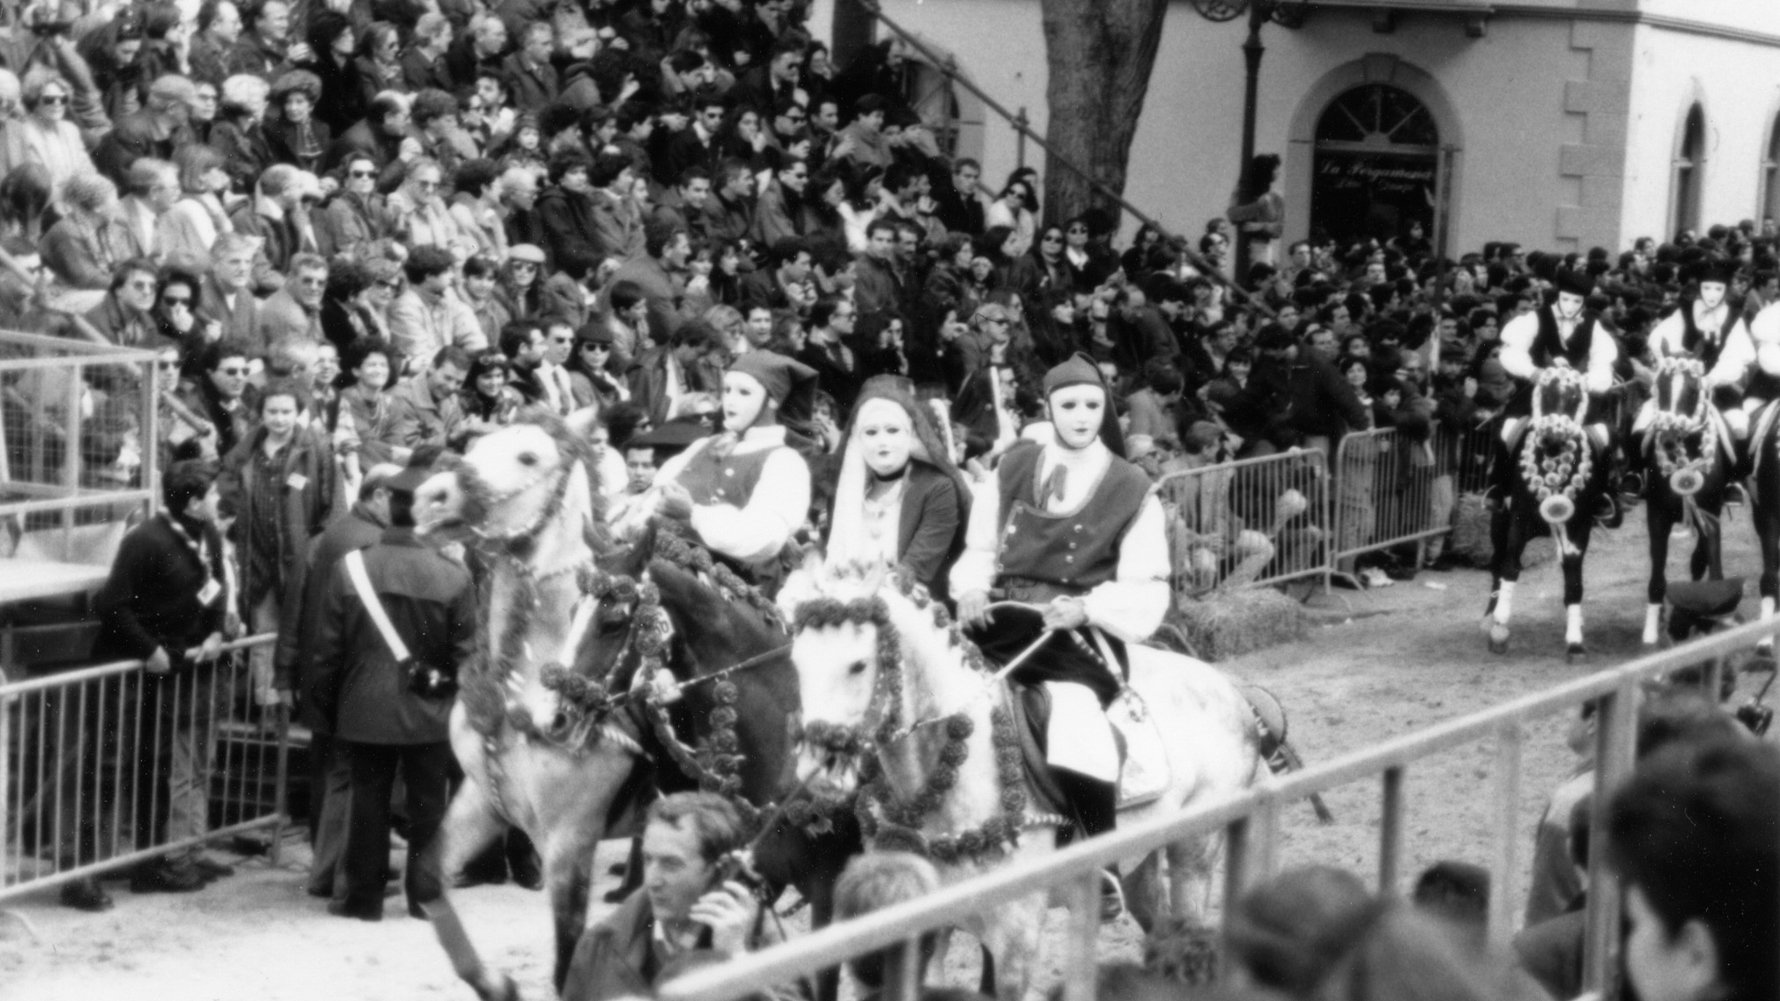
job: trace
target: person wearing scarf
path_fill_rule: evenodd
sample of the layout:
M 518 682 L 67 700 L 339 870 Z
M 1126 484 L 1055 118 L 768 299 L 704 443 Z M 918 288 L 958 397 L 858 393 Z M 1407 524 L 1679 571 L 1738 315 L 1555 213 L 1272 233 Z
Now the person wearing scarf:
M 1004 664 L 1049 632 L 1049 638 L 1011 676 L 1017 682 L 1044 686 L 1050 697 L 1049 760 L 1067 794 L 1080 832 L 1090 837 L 1113 828 L 1120 760 L 1112 728 L 1103 712 L 1123 686 L 1125 643 L 1142 642 L 1160 626 L 1169 604 L 1169 552 L 1163 514 L 1146 475 L 1106 441 L 1118 437 L 1114 402 L 1093 361 L 1079 353 L 1047 373 L 1042 384 L 1051 422 L 1041 441 L 1024 441 L 1009 450 L 977 494 L 967 530 L 966 548 L 950 575 L 960 618 L 988 660 Z M 1012 608 L 1000 602 L 1020 602 L 1032 609 Z
M 782 416 L 796 416 L 808 406 L 815 391 L 815 372 L 803 364 L 772 352 L 758 351 L 741 356 L 724 375 L 722 406 L 723 432 L 701 439 L 662 466 L 655 479 L 655 513 L 687 524 L 695 538 L 771 596 L 782 577 L 779 555 L 806 519 L 811 496 L 810 471 L 803 457 L 788 444 Z
M 947 572 L 962 550 L 970 495 L 929 412 L 914 398 L 912 383 L 904 377 L 880 376 L 866 382 L 849 424 L 830 519 L 826 553 L 829 563 L 905 565 L 930 592 L 945 601 Z

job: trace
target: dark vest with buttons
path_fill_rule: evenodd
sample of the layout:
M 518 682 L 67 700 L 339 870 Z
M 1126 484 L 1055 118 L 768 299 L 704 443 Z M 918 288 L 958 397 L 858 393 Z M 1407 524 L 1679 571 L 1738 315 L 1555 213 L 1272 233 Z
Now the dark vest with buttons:
M 1740 312 L 1725 304 L 1725 319 L 1715 338 L 1708 338 L 1698 326 L 1694 313 L 1694 301 L 1689 301 L 1681 307 L 1680 312 L 1684 329 L 1682 341 L 1683 350 L 1700 361 L 1709 370 L 1715 365 L 1728 335 L 1740 318 Z
M 997 565 L 997 588 L 1010 600 L 1043 603 L 1059 595 L 1079 595 L 1116 577 L 1120 545 L 1139 513 L 1152 483 L 1138 467 L 1115 455 L 1099 483 L 1076 512 L 1048 513 L 1039 497 L 1038 477 L 1045 449 L 1036 443 L 1025 443 L 1011 450 L 999 465 L 1001 535 Z
M 781 446 L 731 454 L 718 459 L 711 447 L 706 446 L 690 459 L 676 481 L 687 490 L 694 504 L 703 505 L 725 504 L 740 508 L 749 503 L 767 460 Z M 712 556 L 730 567 L 744 580 L 758 587 L 769 596 L 776 594 L 783 575 L 777 553 L 757 563 L 745 563 L 713 551 Z
M 762 449 L 741 453 L 734 452 L 722 458 L 716 456 L 713 448 L 706 446 L 690 459 L 678 477 L 678 483 L 687 490 L 696 505 L 726 504 L 740 508 L 747 505 L 757 484 L 767 459 L 776 449 Z
M 1535 366 L 1542 368 L 1548 367 L 1559 357 L 1565 358 L 1578 371 L 1587 372 L 1597 319 L 1593 313 L 1584 313 L 1567 344 L 1562 340 L 1554 310 L 1548 306 L 1537 310 L 1539 328 L 1529 352 Z

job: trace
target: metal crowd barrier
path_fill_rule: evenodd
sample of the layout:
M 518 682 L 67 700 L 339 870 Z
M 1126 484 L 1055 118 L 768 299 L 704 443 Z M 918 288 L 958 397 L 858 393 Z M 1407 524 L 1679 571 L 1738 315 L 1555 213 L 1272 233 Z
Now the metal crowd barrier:
M 281 829 L 287 820 L 288 713 L 281 707 L 257 706 L 245 652 L 275 642 L 276 634 L 262 634 L 225 644 L 224 657 L 164 676 L 149 675 L 142 661 L 112 663 L 0 685 L 0 901 L 254 829 L 272 828 L 271 859 L 277 864 Z
M 1417 441 L 1392 428 L 1350 433 L 1342 438 L 1336 452 L 1334 479 L 1336 536 L 1332 556 L 1338 562 L 1362 553 L 1429 539 L 1449 531 L 1456 497 L 1454 470 L 1442 467 L 1434 438 Z
M 1309 576 L 1327 577 L 1330 570 L 1328 547 L 1333 539 L 1326 457 L 1318 448 L 1208 465 L 1163 475 L 1157 487 L 1168 522 L 1174 590 L 1178 599 L 1192 599 L 1218 588 L 1274 584 Z
M 929 897 L 887 908 L 671 981 L 657 992 L 662 1001 L 732 1001 L 890 947 L 917 950 L 922 935 L 957 924 L 982 910 L 1045 892 L 1069 908 L 1062 998 L 1066 1001 L 1095 1001 L 1101 870 L 1180 840 L 1222 831 L 1226 835 L 1223 915 L 1247 888 L 1276 874 L 1284 810 L 1305 810 L 1299 801 L 1356 782 L 1377 781 L 1381 814 L 1376 882 L 1380 895 L 1395 896 L 1402 878 L 1408 808 L 1404 780 L 1410 768 L 1430 756 L 1490 740 L 1495 744 L 1490 835 L 1494 847 L 1487 929 L 1492 945 L 1505 946 L 1513 931 L 1515 909 L 1521 902 L 1519 857 L 1524 836 L 1519 823 L 1523 728 L 1527 723 L 1592 702 L 1597 708 L 1595 771 L 1598 789 L 1615 789 L 1629 776 L 1633 762 L 1636 708 L 1641 683 L 1673 670 L 1723 656 L 1780 630 L 1780 618 L 1752 623 L 1391 740 L 1284 777 L 1271 777 L 1240 796 L 1127 828 L 1061 850 L 1051 856 L 951 884 Z M 1584 988 L 1614 998 L 1621 905 L 1619 887 L 1605 868 L 1608 796 L 1593 796 L 1588 871 Z M 909 980 L 886 987 L 891 1001 L 914 1001 L 917 985 Z

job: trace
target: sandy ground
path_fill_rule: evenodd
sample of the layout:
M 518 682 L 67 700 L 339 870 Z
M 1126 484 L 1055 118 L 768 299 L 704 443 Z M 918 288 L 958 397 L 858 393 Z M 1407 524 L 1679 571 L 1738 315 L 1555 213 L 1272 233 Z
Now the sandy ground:
M 244 860 L 240 874 L 193 895 L 135 896 L 122 884 L 111 884 L 119 906 L 105 915 L 87 915 L 57 907 L 51 892 L 8 904 L 24 921 L 0 920 L 0 998 L 10 1001 L 99 998 L 274 1001 L 325 998 L 407 1001 L 474 996 L 452 974 L 425 923 L 407 918 L 398 900 L 380 925 L 332 918 L 300 889 L 307 849 L 293 840 L 279 869 L 260 859 Z M 1625 660 L 1637 652 L 1646 570 L 1641 516 L 1616 533 L 1598 533 L 1588 566 L 1590 668 L 1563 663 L 1561 585 L 1555 563 L 1529 570 L 1517 595 L 1516 631 L 1507 657 L 1488 655 L 1476 626 L 1489 587 L 1486 575 L 1473 571 L 1434 573 L 1378 591 L 1317 596 L 1310 603 L 1322 623 L 1302 642 L 1265 651 L 1226 665 L 1235 674 L 1273 689 L 1291 713 L 1293 740 L 1311 763 Z M 1486 742 L 1429 759 L 1408 770 L 1405 884 L 1436 859 L 1458 859 L 1488 865 L 1492 746 Z M 548 998 L 549 918 L 542 896 L 511 887 L 486 887 L 459 893 L 461 911 L 485 955 L 515 975 L 531 998 Z M 1377 783 L 1344 787 L 1328 799 L 1338 822 L 1319 827 L 1306 805 L 1285 814 L 1280 859 L 1284 865 L 1314 861 L 1344 865 L 1364 874 L 1376 873 L 1379 836 Z M 1574 765 L 1562 741 L 1565 719 L 1553 718 L 1529 727 L 1525 738 L 1519 884 L 1524 887 L 1532 831 L 1546 794 Z M 1751 595 L 1758 563 L 1747 515 L 1728 525 L 1727 569 L 1748 576 Z M 1139 936 L 1128 918 L 1103 933 L 1103 956 L 1135 957 Z M 621 845 L 602 845 L 600 868 L 622 856 Z

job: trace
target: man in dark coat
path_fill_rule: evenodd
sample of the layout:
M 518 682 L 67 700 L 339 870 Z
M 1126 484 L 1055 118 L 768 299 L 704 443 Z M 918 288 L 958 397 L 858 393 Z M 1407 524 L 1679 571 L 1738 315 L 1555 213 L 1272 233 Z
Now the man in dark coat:
M 1271 417 L 1265 436 L 1278 451 L 1297 445 L 1323 450 L 1325 464 L 1331 460 L 1343 434 L 1369 427 L 1369 415 L 1349 384 L 1330 363 L 1296 346 L 1289 332 L 1277 324 L 1268 324 L 1258 331 L 1256 345 L 1259 356 L 1248 390 Z
M 448 740 L 448 718 L 454 700 L 448 695 L 423 695 L 411 686 L 409 665 L 420 665 L 453 678 L 474 653 L 476 626 L 474 591 L 468 571 L 418 540 L 412 511 L 415 491 L 430 474 L 412 465 L 389 480 L 390 524 L 377 544 L 341 560 L 322 587 L 320 621 L 305 692 L 348 760 L 352 780 L 345 852 L 341 865 L 345 899 L 329 904 L 331 915 L 381 921 L 389 840 L 390 795 L 399 769 L 406 788 L 409 829 L 405 886 L 410 913 L 418 915 L 420 902 L 438 899 L 442 884 L 435 862 L 422 863 L 444 819 L 453 759 Z M 399 663 L 351 579 L 350 561 L 358 555 L 371 591 L 411 656 Z
M 346 553 L 374 546 L 389 525 L 389 480 L 401 467 L 381 463 L 366 471 L 358 500 L 346 515 L 334 521 L 312 543 L 308 556 L 308 571 L 295 617 L 297 628 L 281 630 L 274 665 L 274 686 L 287 700 L 292 692 L 305 692 L 305 672 L 317 633 L 325 588 Z M 345 843 L 347 806 L 350 789 L 350 769 L 316 705 L 306 699 L 299 708 L 299 717 L 310 729 L 310 835 L 313 858 L 306 892 L 321 898 L 344 899 L 344 882 L 336 878 Z
M 132 839 L 139 849 L 164 843 L 173 800 L 169 783 L 175 741 L 210 721 L 197 719 L 211 700 L 194 697 L 194 686 L 210 692 L 210 683 L 194 667 L 218 658 L 228 601 L 222 541 L 214 525 L 217 497 L 213 474 L 204 462 L 176 462 L 165 474 L 162 486 L 164 511 L 131 531 L 122 542 L 108 578 L 94 600 L 100 627 L 91 655 L 100 662 L 139 658 L 144 671 L 124 677 L 125 690 L 116 704 L 129 705 L 138 698 L 143 712 L 112 720 L 98 719 L 94 741 L 116 741 L 115 753 L 126 753 L 132 745 L 127 729 L 136 727 L 135 758 L 125 764 L 133 773 Z M 130 885 L 134 892 L 188 892 L 203 887 L 206 876 L 189 860 L 158 856 L 137 866 Z M 110 772 L 105 762 L 112 757 L 94 748 L 86 756 L 79 794 L 96 805 L 115 797 L 99 787 Z M 61 896 L 65 904 L 87 910 L 106 910 L 111 902 L 95 880 L 70 883 Z M 76 863 L 93 861 L 92 831 L 82 830 Z

